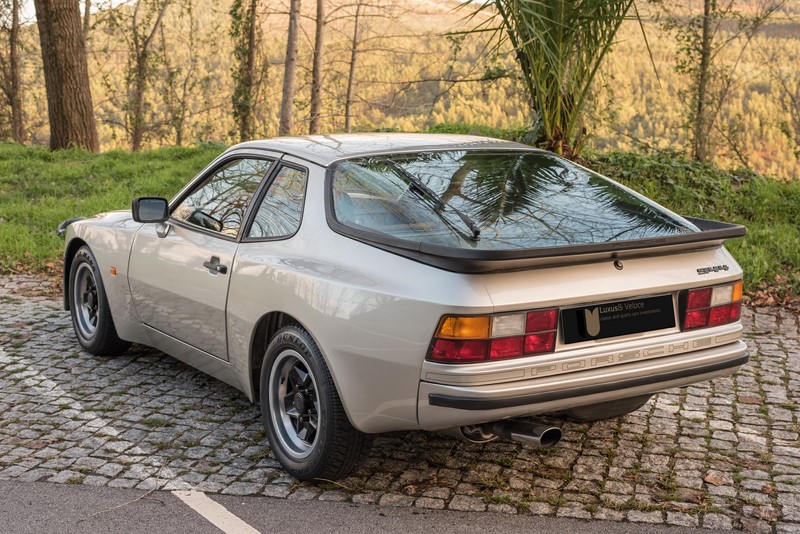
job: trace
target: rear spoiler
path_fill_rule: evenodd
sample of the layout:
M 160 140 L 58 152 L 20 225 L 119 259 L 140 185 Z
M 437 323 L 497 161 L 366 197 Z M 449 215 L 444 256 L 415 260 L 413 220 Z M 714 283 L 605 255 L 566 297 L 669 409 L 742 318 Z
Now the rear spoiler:
M 467 274 L 476 274 L 585 263 L 627 258 L 663 255 L 720 247 L 726 240 L 741 237 L 746 234 L 746 228 L 742 225 L 689 217 L 683 217 L 699 228 L 701 232 L 637 240 L 574 245 L 518 250 L 480 250 L 466 249 L 406 241 L 370 231 L 343 226 L 335 221 L 329 223 L 332 229 L 349 237 L 392 253 L 429 265 L 449 271 Z

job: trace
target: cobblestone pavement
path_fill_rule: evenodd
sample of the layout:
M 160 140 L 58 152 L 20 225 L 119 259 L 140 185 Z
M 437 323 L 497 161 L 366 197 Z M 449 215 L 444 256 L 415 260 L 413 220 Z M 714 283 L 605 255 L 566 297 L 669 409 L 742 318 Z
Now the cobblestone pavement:
M 766 532 L 800 532 L 800 452 L 798 410 L 800 399 L 800 316 L 772 307 L 743 312 L 752 361 L 736 376 L 658 395 L 641 409 L 625 417 L 591 424 L 564 424 L 564 440 L 555 448 L 542 451 L 510 443 L 470 444 L 428 433 L 399 433 L 377 437 L 369 462 L 357 474 L 337 483 L 301 484 L 289 477 L 274 459 L 259 420 L 259 412 L 241 393 L 155 350 L 136 346 L 119 358 L 94 357 L 79 350 L 67 314 L 52 297 L 20 296 L 19 290 L 36 293 L 36 278 L 0 278 L 0 479 L 136 488 L 195 489 L 212 493 L 375 503 L 379 505 L 543 515 Z

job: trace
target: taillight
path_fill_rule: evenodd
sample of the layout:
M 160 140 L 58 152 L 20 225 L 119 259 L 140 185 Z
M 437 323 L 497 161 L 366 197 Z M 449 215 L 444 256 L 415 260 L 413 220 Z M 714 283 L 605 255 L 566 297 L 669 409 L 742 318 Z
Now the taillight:
M 683 311 L 682 324 L 682 330 L 686 330 L 727 324 L 739 321 L 741 314 L 741 300 L 743 288 L 742 281 L 731 284 L 701 288 L 684 291 L 681 297 Z
M 546 309 L 519 313 L 478 316 L 446 316 L 441 319 L 429 351 L 428 360 L 443 363 L 468 363 L 480 361 L 499 360 L 552 352 L 555 347 L 558 313 L 558 309 Z

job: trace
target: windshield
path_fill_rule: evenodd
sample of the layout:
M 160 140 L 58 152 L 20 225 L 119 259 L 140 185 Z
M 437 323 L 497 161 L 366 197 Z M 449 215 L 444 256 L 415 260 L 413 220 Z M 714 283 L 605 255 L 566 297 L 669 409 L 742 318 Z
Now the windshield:
M 337 163 L 332 172 L 333 209 L 336 220 L 345 226 L 411 241 L 453 247 L 489 250 L 528 249 L 656 238 L 700 231 L 694 225 L 639 195 L 597 174 L 549 153 L 516 151 L 466 151 L 462 150 L 374 156 L 352 159 Z M 414 180 L 424 183 L 430 194 L 420 194 Z M 469 226 L 470 221 L 479 228 L 480 237 L 476 240 Z

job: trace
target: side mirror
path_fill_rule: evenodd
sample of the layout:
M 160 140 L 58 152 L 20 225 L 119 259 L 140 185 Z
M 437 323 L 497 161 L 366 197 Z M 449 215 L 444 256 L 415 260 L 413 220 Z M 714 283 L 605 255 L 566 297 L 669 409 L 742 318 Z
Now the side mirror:
M 136 222 L 147 223 L 154 223 L 165 222 L 169 217 L 169 208 L 167 200 L 159 197 L 141 197 L 132 200 L 132 212 L 133 218 Z

